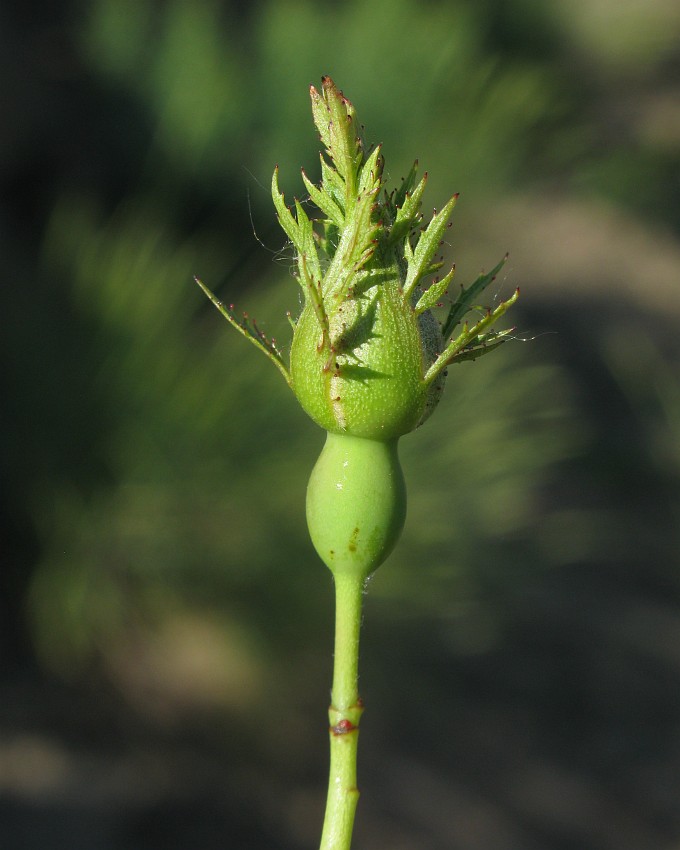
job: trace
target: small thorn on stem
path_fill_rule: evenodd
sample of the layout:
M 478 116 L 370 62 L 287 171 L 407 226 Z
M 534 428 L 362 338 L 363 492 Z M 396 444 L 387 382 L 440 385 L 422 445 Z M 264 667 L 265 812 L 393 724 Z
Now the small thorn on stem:
M 346 719 L 341 719 L 336 725 L 331 727 L 330 732 L 335 736 L 339 736 L 343 735 L 348 734 L 358 729 L 350 720 Z

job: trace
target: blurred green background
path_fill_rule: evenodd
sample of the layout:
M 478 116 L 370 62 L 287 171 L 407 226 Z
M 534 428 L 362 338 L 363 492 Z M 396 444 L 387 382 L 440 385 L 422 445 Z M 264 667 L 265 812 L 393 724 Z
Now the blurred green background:
M 494 299 L 522 288 L 516 339 L 492 357 L 452 368 L 444 401 L 428 425 L 401 443 L 411 502 L 403 541 L 370 583 L 364 631 L 362 692 L 368 707 L 363 724 L 356 850 L 679 850 L 680 833 L 680 7 L 669 0 L 426 0 L 231 4 L 190 0 L 71 0 L 4 4 L 0 12 L 3 121 L 0 130 L 1 523 L 0 528 L 0 846 L 9 850 L 248 850 L 315 847 L 323 813 L 333 610 L 331 580 L 312 552 L 304 522 L 304 488 L 324 436 L 303 414 L 276 371 L 227 327 L 191 280 L 195 273 L 282 342 L 287 338 L 286 311 L 300 308 L 290 252 L 276 223 L 268 187 L 276 162 L 287 197 L 302 191 L 299 167 L 317 177 L 318 145 L 307 88 L 329 73 L 354 102 L 369 140 L 383 142 L 390 182 L 397 183 L 416 155 L 430 175 L 426 209 L 461 191 L 447 252 L 464 283 L 511 251 Z

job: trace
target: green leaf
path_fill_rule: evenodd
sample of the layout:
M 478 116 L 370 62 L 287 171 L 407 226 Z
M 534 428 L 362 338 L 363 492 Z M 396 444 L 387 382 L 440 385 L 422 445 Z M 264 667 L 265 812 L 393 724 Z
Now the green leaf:
M 424 272 L 423 277 L 430 276 L 428 275 L 434 274 L 438 271 L 444 266 L 443 260 L 432 263 L 428 265 Z
M 297 249 L 300 250 L 300 235 L 298 225 L 292 215 L 289 208 L 286 206 L 283 195 L 280 191 L 278 185 L 278 165 L 273 172 L 272 185 L 272 196 L 280 225 L 290 240 Z
M 314 87 L 310 88 L 314 121 L 335 168 L 345 182 L 346 198 L 352 197 L 357 191 L 357 171 L 362 159 L 362 147 L 355 123 L 355 110 L 351 103 L 334 84 L 330 77 L 322 77 L 322 94 L 318 93 Z
M 379 229 L 378 225 L 371 221 L 376 197 L 381 186 L 377 186 L 359 196 L 350 216 L 346 219 L 345 226 L 342 230 L 339 243 L 332 261 L 326 273 L 324 281 L 324 298 L 334 297 L 338 300 L 342 299 L 351 286 L 356 273 L 371 257 L 375 249 L 374 241 Z
M 302 178 L 311 200 L 328 218 L 334 224 L 338 227 L 342 227 L 344 223 L 344 214 L 334 199 L 323 188 L 319 188 L 309 180 L 303 168 L 302 170 Z
M 406 281 L 404 287 L 404 297 L 409 298 L 413 290 L 420 280 L 427 272 L 435 253 L 439 247 L 457 199 L 458 195 L 454 195 L 441 211 L 434 216 L 426 229 L 421 235 L 414 251 L 413 258 L 408 267 Z
M 317 245 L 323 252 L 326 258 L 332 259 L 337 243 L 337 236 L 338 228 L 330 220 L 322 219 L 320 223 L 324 231 L 320 233 L 315 229 L 315 237 Z
M 399 188 L 395 190 L 392 202 L 393 206 L 397 209 L 402 207 L 409 193 L 411 193 L 415 184 L 418 164 L 418 160 L 416 159 L 409 172 L 402 182 Z
M 281 353 L 277 348 L 273 340 L 269 340 L 253 320 L 250 320 L 245 313 L 243 319 L 239 321 L 234 313 L 233 308 L 225 306 L 199 278 L 195 277 L 196 282 L 218 310 L 234 328 L 266 355 L 274 364 L 284 377 L 287 383 L 291 386 L 291 378 Z
M 491 352 L 507 341 L 506 336 L 511 333 L 513 329 L 507 329 L 509 330 L 498 333 L 493 341 L 483 342 L 482 344 L 467 348 L 458 353 L 449 364 L 454 364 L 466 361 L 474 361 L 482 356 Z
M 409 238 L 407 237 L 404 242 L 404 256 L 408 266 L 413 262 L 413 250 Z
M 426 291 L 421 296 L 416 305 L 415 310 L 417 316 L 429 309 L 432 309 L 440 300 L 446 292 L 455 273 L 455 265 L 447 275 L 438 281 L 434 281 Z
M 374 149 L 362 167 L 361 172 L 358 190 L 359 194 L 369 191 L 381 185 L 382 169 L 382 161 L 380 158 L 381 150 L 381 146 L 377 145 Z
M 328 258 L 332 259 L 336 251 L 339 240 L 339 228 L 332 222 L 328 220 L 321 220 L 324 232 L 321 234 L 315 232 L 315 237 L 319 246 Z
M 460 356 L 465 360 L 471 346 L 474 348 L 478 339 L 482 340 L 484 331 L 495 323 L 515 302 L 519 296 L 519 289 L 516 289 L 513 295 L 506 302 L 501 302 L 494 311 L 489 310 L 483 318 L 470 328 L 465 322 L 462 333 L 448 344 L 426 373 L 424 377 L 424 384 L 430 384 L 445 367 Z M 509 332 L 502 332 L 495 335 L 496 338 Z
M 316 127 L 319 132 L 321 141 L 326 149 L 330 149 L 331 145 L 330 124 L 330 114 L 329 109 L 324 97 L 318 91 L 313 85 L 309 87 L 312 104 L 312 109 L 313 119 Z
M 420 209 L 422 197 L 427 183 L 427 173 L 425 173 L 418 185 L 413 192 L 408 192 L 396 209 L 396 213 L 395 220 L 390 232 L 390 241 L 395 242 L 404 237 L 418 224 L 421 218 Z
M 321 164 L 322 184 L 323 190 L 327 192 L 330 197 L 334 199 L 339 208 L 344 212 L 346 204 L 345 188 L 345 184 L 342 178 L 335 169 L 330 166 L 322 155 L 320 155 Z
M 321 280 L 312 276 L 307 266 L 307 259 L 305 255 L 301 255 L 299 259 L 300 271 L 307 299 L 312 305 L 315 314 L 317 318 L 322 335 L 320 350 L 326 349 L 330 351 L 330 336 L 328 315 L 324 306 Z
M 498 273 L 508 259 L 507 253 L 504 258 L 488 273 L 483 273 L 466 289 L 461 286 L 461 290 L 457 299 L 451 307 L 447 317 L 442 326 L 442 332 L 444 339 L 448 338 L 453 330 L 460 321 L 472 308 L 477 297 L 488 285 L 494 281 Z
M 299 265 L 303 258 L 305 261 L 307 272 L 313 279 L 317 281 L 321 279 L 321 270 L 317 252 L 316 245 L 312 223 L 306 214 L 300 202 L 296 199 L 295 204 L 299 238 L 297 245 L 298 253 L 298 259 Z M 303 269 L 300 267 L 301 275 Z

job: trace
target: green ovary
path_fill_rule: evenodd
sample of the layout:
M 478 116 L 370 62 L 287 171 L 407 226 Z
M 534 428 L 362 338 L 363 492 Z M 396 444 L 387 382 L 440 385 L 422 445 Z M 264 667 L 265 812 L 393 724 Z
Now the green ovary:
M 406 489 L 397 451 L 397 440 L 379 441 L 328 432 L 326 443 L 311 475 L 307 491 L 307 520 L 312 541 L 319 556 L 334 574 L 350 574 L 366 579 L 385 560 L 398 540 L 404 524 L 406 512 Z

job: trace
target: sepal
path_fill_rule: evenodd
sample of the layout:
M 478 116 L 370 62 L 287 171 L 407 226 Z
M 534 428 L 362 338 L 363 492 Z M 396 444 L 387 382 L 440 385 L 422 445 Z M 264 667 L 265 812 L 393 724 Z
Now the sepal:
M 413 191 L 406 192 L 403 199 L 395 197 L 395 218 L 390 233 L 390 241 L 394 243 L 409 236 L 410 231 L 419 223 L 422 218 L 420 211 L 421 201 L 427 182 L 427 172 Z
M 310 87 L 312 103 L 313 117 L 322 141 L 335 168 L 344 180 L 348 199 L 356 192 L 356 179 L 358 168 L 362 159 L 362 142 L 358 134 L 355 121 L 355 109 L 351 103 L 334 84 L 330 77 L 326 76 L 322 78 L 322 93 L 318 92 L 314 86 Z
M 404 297 L 409 298 L 419 280 L 429 272 L 435 253 L 439 247 L 457 199 L 459 195 L 454 195 L 448 203 L 439 212 L 435 214 L 427 227 L 421 235 L 414 250 L 412 259 L 409 263 L 404 288 Z
M 263 332 L 258 328 L 256 323 L 244 313 L 241 321 L 237 318 L 231 306 L 227 308 L 199 278 L 193 278 L 213 304 L 234 328 L 259 349 L 272 361 L 282 374 L 289 386 L 291 385 L 291 378 L 282 356 L 273 339 L 269 340 Z
M 460 321 L 474 306 L 475 299 L 495 280 L 497 275 L 507 261 L 509 255 L 507 253 L 500 262 L 489 273 L 481 273 L 473 283 L 466 289 L 461 285 L 460 293 L 450 309 L 446 319 L 442 326 L 442 333 L 445 339 L 449 337 L 456 326 Z
M 424 383 L 428 385 L 451 363 L 457 359 L 474 359 L 484 353 L 489 346 L 485 345 L 484 331 L 492 326 L 515 302 L 519 296 L 519 289 L 516 289 L 512 296 L 506 301 L 502 302 L 493 310 L 488 310 L 482 319 L 481 319 L 471 327 L 465 321 L 462 331 L 456 339 L 451 340 L 424 375 Z M 492 338 L 486 337 L 486 341 L 493 343 L 503 342 L 511 330 L 494 334 Z M 476 352 L 475 356 L 470 356 L 472 352 Z
M 341 228 L 344 224 L 344 216 L 343 212 L 334 199 L 324 188 L 320 188 L 311 182 L 302 168 L 302 178 L 311 200 L 328 218 L 336 227 Z
M 436 306 L 440 300 L 446 293 L 455 273 L 455 264 L 448 274 L 442 278 L 433 282 L 426 291 L 422 294 L 415 307 L 415 313 L 418 315 Z

